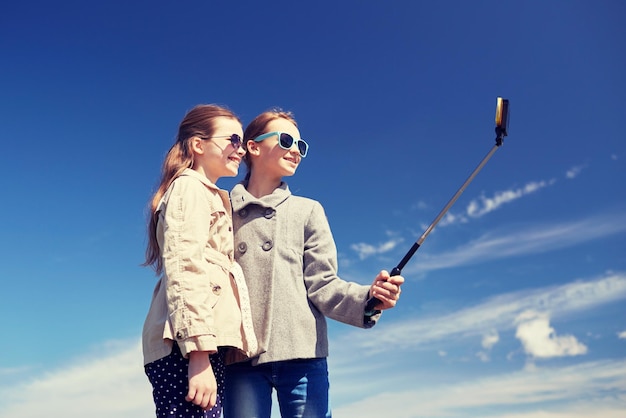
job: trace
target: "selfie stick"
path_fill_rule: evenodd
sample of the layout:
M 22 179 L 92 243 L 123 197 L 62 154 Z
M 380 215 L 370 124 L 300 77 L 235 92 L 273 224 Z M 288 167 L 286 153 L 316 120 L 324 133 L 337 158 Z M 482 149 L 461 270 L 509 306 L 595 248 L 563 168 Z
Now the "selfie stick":
M 496 143 L 455 194 L 435 219 L 414 244 L 402 259 L 398 265 L 391 270 L 390 276 L 400 275 L 403 268 L 422 244 L 426 238 L 464 191 L 469 184 L 488 161 L 499 147 L 503 144 L 503 139 L 508 133 L 508 119 L 509 101 L 498 96 L 495 120 L 496 124 L 495 130 L 496 134 Z M 381 301 L 373 297 L 368 300 L 365 309 L 366 313 L 374 312 L 376 305 Z

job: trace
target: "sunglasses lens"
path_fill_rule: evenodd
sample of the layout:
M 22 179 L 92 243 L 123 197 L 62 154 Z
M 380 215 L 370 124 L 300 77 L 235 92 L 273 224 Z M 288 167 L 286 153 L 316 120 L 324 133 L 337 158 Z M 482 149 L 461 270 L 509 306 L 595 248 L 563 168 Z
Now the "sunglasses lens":
M 280 142 L 280 146 L 285 149 L 289 149 L 292 147 L 294 139 L 291 135 L 285 133 L 281 133 L 280 136 L 279 140 Z
M 242 145 L 242 141 L 241 137 L 237 134 L 233 134 L 230 139 L 231 141 L 231 143 L 235 149 L 237 149 Z
M 299 140 L 297 145 L 298 145 L 299 152 L 302 157 L 305 157 L 307 153 L 308 149 L 308 147 L 307 143 L 302 140 Z
M 309 146 L 302 140 L 295 140 L 292 136 L 286 133 L 281 133 L 279 141 L 280 146 L 284 149 L 290 149 L 293 145 L 294 141 L 296 141 L 299 153 L 302 157 L 306 156 L 307 151 Z

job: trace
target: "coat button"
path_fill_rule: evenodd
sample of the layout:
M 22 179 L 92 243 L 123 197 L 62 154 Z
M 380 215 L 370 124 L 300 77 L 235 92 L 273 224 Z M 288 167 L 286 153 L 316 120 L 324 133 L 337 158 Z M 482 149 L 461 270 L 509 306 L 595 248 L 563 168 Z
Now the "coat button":
M 274 216 L 275 212 L 275 210 L 270 208 L 267 208 L 264 214 L 265 218 L 270 219 Z
M 247 244 L 244 242 L 240 242 L 242 243 L 239 243 L 237 248 L 240 253 L 245 253 L 247 250 Z
M 273 244 L 271 240 L 267 240 L 262 246 L 262 249 L 266 251 L 272 250 Z
M 221 286 L 214 284 L 212 284 L 212 291 L 215 295 L 219 296 L 221 293 Z
M 248 210 L 246 209 L 241 209 L 238 213 L 241 218 L 243 218 L 247 217 L 248 213 Z

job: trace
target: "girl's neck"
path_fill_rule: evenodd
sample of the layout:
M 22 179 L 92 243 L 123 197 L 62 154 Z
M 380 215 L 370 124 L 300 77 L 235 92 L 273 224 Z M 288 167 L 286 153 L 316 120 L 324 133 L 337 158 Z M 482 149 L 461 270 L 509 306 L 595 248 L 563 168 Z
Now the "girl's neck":
M 210 175 L 210 172 L 200 165 L 198 166 L 195 165 L 191 168 L 195 171 L 205 176 L 211 183 L 216 184 L 218 179 L 213 176 Z
M 271 194 L 275 189 L 279 187 L 282 181 L 281 177 L 275 178 L 264 176 L 255 175 L 254 170 L 251 174 L 247 184 L 246 190 L 255 197 L 258 198 Z

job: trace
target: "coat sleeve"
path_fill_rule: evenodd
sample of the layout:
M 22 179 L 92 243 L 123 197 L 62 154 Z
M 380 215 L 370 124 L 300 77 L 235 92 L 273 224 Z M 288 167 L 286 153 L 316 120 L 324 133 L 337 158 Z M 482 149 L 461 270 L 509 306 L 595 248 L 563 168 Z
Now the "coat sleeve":
M 381 314 L 365 317 L 365 307 L 369 292 L 370 286 L 346 281 L 337 276 L 337 254 L 336 247 L 328 221 L 323 208 L 319 202 L 315 202 L 305 226 L 303 262 L 304 278 L 309 299 L 322 314 L 332 319 L 358 327 L 369 328 L 374 326 Z
M 180 177 L 172 185 L 164 215 L 164 236 L 162 253 L 166 280 L 166 295 L 169 318 L 173 334 L 185 357 L 192 351 L 206 351 L 213 352 L 217 351 L 212 307 L 215 301 L 209 278 L 214 276 L 227 274 L 220 266 L 206 261 L 204 254 L 211 230 L 211 223 L 214 210 L 206 196 L 205 186 L 193 179 Z

